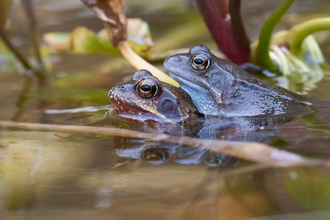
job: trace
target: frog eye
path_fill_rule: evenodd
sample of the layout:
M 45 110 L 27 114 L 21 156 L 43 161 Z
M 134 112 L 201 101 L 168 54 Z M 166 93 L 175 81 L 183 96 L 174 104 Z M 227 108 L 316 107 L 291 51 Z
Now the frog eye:
M 203 70 L 208 68 L 210 63 L 210 61 L 208 57 L 206 55 L 202 54 L 199 54 L 194 57 L 193 57 L 191 66 L 196 70 Z
M 169 154 L 165 151 L 160 149 L 149 149 L 145 151 L 144 150 L 142 157 L 143 160 L 147 161 L 151 164 L 153 165 L 157 165 L 162 164 L 168 161 Z
M 138 82 L 136 86 L 136 90 L 139 96 L 142 98 L 148 99 L 153 97 L 156 96 L 159 90 L 157 83 L 154 80 L 150 79 L 142 79 L 142 80 Z

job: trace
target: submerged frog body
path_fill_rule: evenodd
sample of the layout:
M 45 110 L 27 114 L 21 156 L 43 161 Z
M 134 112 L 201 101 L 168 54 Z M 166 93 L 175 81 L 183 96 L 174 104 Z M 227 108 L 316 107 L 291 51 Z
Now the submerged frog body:
M 189 95 L 181 89 L 160 81 L 149 72 L 146 70 L 142 70 L 135 73 L 132 81 L 120 84 L 112 88 L 109 92 L 108 97 L 113 106 L 113 112 L 124 118 L 142 122 L 151 121 L 155 121 L 161 123 L 176 123 L 184 120 L 198 118 L 198 112 Z
M 169 71 L 171 76 L 179 83 L 181 88 L 189 94 L 200 113 L 207 115 L 220 115 L 228 117 L 237 116 L 258 116 L 262 115 L 269 116 L 290 114 L 294 114 L 307 111 L 307 105 L 300 101 L 304 98 L 285 89 L 267 82 L 255 78 L 250 74 L 238 66 L 228 61 L 219 58 L 212 54 L 206 46 L 199 45 L 190 49 L 189 53 L 178 54 L 167 58 L 164 63 L 165 68 Z

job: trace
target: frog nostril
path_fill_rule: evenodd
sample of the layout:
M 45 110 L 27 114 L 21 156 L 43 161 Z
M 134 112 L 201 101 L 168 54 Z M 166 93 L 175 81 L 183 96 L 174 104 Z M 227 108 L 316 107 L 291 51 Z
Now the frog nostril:
M 181 62 L 182 60 L 181 56 L 178 56 L 177 59 L 178 62 Z

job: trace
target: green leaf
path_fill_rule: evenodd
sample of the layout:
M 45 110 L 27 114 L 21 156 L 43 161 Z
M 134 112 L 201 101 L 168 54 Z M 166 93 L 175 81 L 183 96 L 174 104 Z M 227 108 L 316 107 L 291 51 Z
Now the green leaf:
M 118 48 L 115 48 L 109 40 L 109 39 L 97 36 L 94 32 L 89 30 L 84 27 L 77 27 L 72 33 L 70 37 L 71 39 L 71 50 L 70 52 L 77 54 L 83 54 L 96 53 L 103 54 L 116 55 L 120 55 L 120 52 Z

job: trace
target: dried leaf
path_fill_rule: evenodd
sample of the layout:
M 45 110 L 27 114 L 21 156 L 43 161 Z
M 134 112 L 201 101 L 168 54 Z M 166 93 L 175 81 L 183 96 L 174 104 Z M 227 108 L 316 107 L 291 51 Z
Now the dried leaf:
M 126 40 L 127 36 L 126 28 L 127 26 L 126 16 L 123 12 L 123 8 L 124 4 L 121 0 L 80 0 L 95 13 L 97 17 L 103 21 L 108 34 L 111 41 L 114 46 L 117 46 L 119 42 Z

